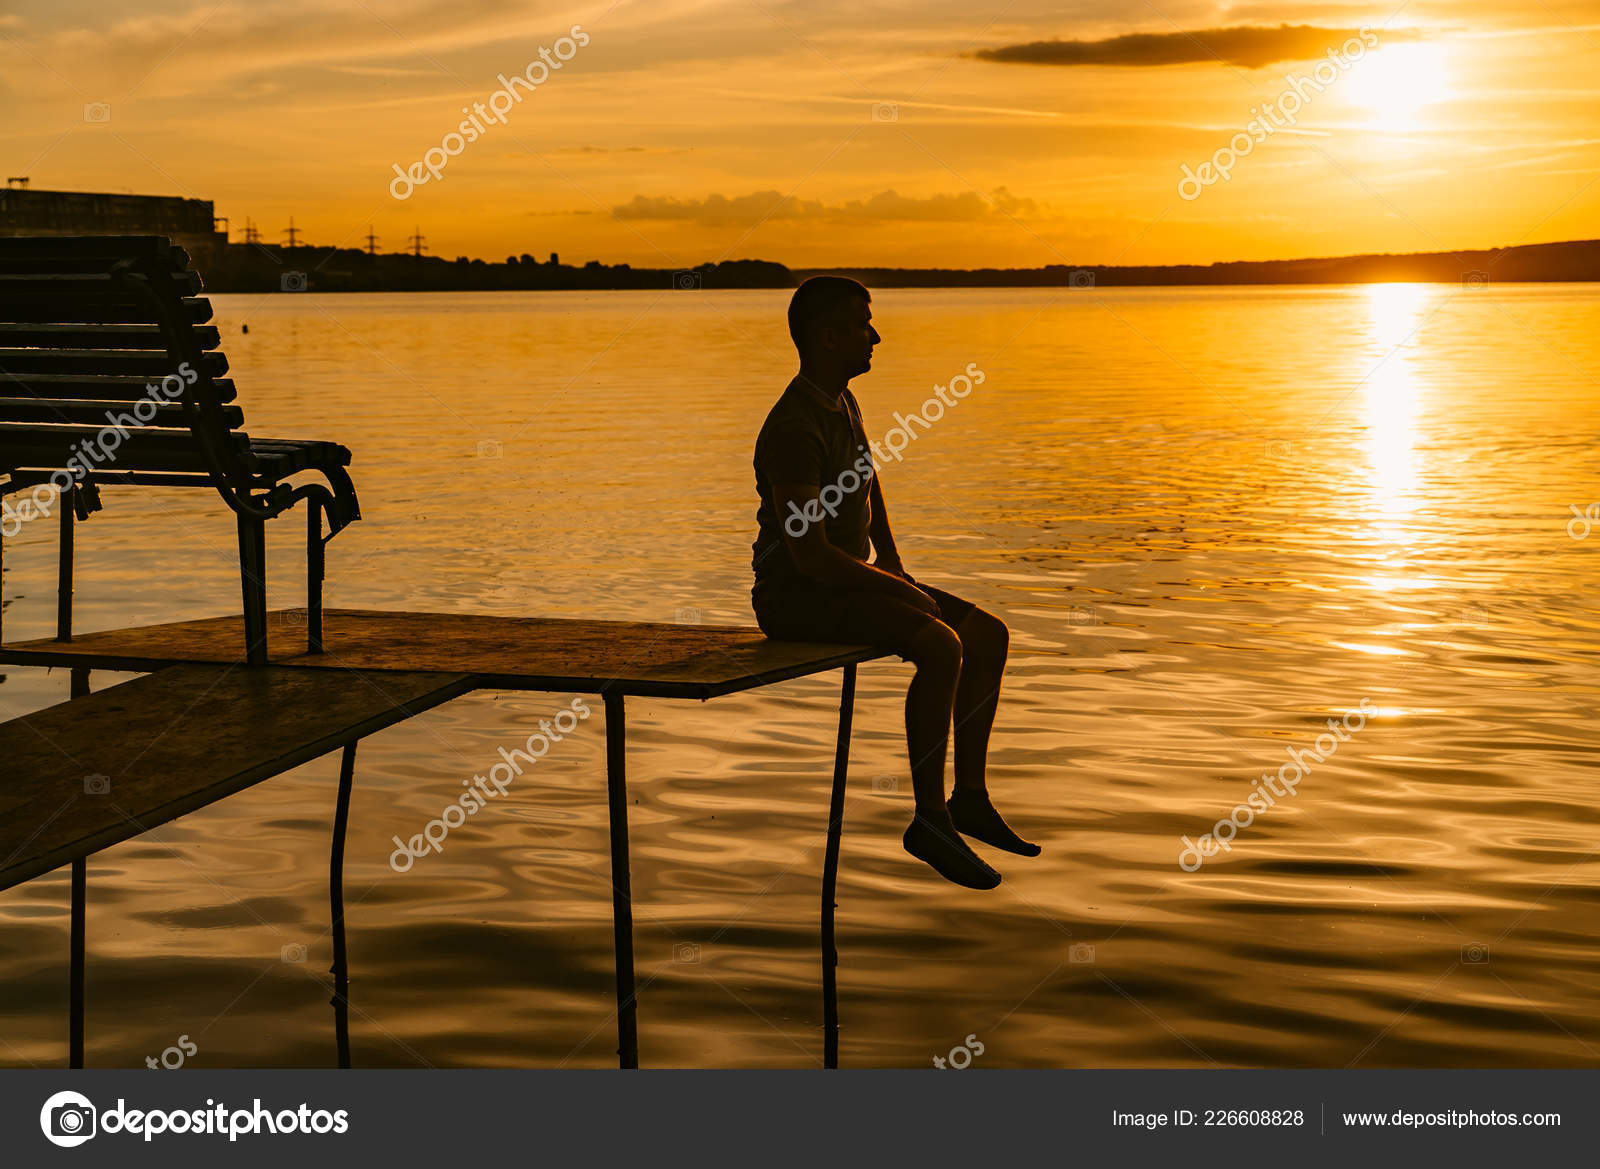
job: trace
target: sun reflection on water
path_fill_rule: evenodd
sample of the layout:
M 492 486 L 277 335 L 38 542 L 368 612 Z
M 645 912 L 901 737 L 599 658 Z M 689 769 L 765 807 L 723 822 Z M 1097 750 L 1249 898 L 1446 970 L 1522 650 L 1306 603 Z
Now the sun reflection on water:
M 1418 505 L 1417 418 L 1425 386 L 1415 364 L 1420 344 L 1416 335 L 1423 320 L 1423 311 L 1433 295 L 1428 286 L 1417 284 L 1375 284 L 1367 290 L 1369 346 L 1360 355 L 1369 372 L 1362 384 L 1374 538 L 1385 544 L 1402 547 L 1409 542 L 1409 520 Z

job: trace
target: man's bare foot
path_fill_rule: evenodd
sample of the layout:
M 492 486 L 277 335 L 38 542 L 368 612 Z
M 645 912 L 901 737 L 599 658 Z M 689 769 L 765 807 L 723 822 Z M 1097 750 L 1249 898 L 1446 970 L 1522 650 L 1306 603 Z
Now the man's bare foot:
M 1022 856 L 1031 857 L 1041 855 L 1041 847 L 1023 839 L 1014 832 L 991 803 L 987 791 L 972 792 L 958 788 L 946 804 L 953 823 L 958 831 L 997 848 Z
M 934 823 L 918 813 L 904 834 L 903 843 L 908 853 L 926 862 L 942 876 L 956 884 L 975 889 L 992 889 L 1001 883 L 1001 875 L 974 853 L 956 833 L 953 826 L 947 821 L 942 825 Z

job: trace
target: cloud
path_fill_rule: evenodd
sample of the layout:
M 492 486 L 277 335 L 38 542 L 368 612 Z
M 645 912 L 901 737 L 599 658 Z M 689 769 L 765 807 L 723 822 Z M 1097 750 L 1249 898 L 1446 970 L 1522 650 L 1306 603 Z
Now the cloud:
M 1081 65 L 1152 66 L 1206 62 L 1224 62 L 1250 68 L 1261 68 L 1279 61 L 1319 59 L 1354 38 L 1360 42 L 1363 30 L 1283 24 L 1277 27 L 1249 26 L 1170 32 L 1129 34 L 1098 40 L 1049 40 L 979 50 L 970 55 L 995 62 L 1066 66 Z M 1383 29 L 1368 34 L 1383 42 L 1417 40 L 1423 35 L 1416 29 Z
M 636 195 L 631 201 L 613 208 L 614 219 L 692 222 L 704 226 L 749 225 L 769 220 L 854 220 L 947 222 L 980 220 L 998 216 L 1024 216 L 1038 214 L 1039 208 L 1033 200 L 1017 197 L 1001 186 L 987 197 L 975 192 L 917 197 L 886 190 L 865 199 L 830 205 L 816 200 L 804 200 L 769 189 L 731 198 L 715 193 L 698 200 Z

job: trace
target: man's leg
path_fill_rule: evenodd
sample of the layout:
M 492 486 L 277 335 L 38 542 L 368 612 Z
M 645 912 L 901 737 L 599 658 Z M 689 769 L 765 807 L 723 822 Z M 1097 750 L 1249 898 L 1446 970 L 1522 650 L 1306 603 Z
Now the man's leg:
M 919 631 L 904 647 L 901 654 L 917 668 L 907 691 L 904 716 L 916 812 L 938 824 L 946 820 L 944 775 L 954 709 L 959 691 L 963 646 L 956 633 L 942 622 L 927 616 Z
M 954 755 L 955 788 L 957 792 L 986 793 L 986 757 L 990 735 L 996 714 L 1009 643 L 1008 629 L 1000 619 L 981 609 L 975 608 L 955 627 L 962 646 L 961 671 L 953 708 L 955 750 Z
M 955 751 L 955 786 L 947 808 L 958 831 L 996 847 L 1023 856 L 1039 856 L 1041 848 L 1017 835 L 991 803 L 986 784 L 986 756 L 1008 652 L 1009 632 L 1003 621 L 982 609 L 971 607 L 955 624 L 962 646 L 962 666 L 953 708 Z M 960 599 L 951 597 L 949 602 L 941 600 L 941 607 L 954 606 Z
M 1000 875 L 973 852 L 960 836 L 946 804 L 944 777 L 952 720 L 961 671 L 962 644 L 954 629 L 929 614 L 881 593 L 806 590 L 767 598 L 756 614 L 763 631 L 776 638 L 870 644 L 890 649 L 916 667 L 905 702 L 906 733 L 916 813 L 903 841 L 907 850 L 953 882 L 975 888 L 992 888 L 1000 883 Z

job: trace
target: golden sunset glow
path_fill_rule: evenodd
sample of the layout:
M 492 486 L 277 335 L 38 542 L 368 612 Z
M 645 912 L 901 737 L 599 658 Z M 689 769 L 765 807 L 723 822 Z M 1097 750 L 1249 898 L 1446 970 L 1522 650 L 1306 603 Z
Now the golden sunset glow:
M 1353 104 L 1370 112 L 1370 125 L 1377 129 L 1400 130 L 1414 129 L 1423 123 L 1422 112 L 1429 107 L 1450 101 L 1452 94 L 1445 50 L 1437 46 L 1399 45 L 1387 47 L 1356 64 L 1342 84 L 1341 93 Z
M 303 0 L 155 0 L 130 7 L 26 1 L 0 17 L 0 87 L 10 115 L 2 135 L 6 176 L 29 176 L 35 189 L 121 190 L 212 199 L 238 241 L 247 222 L 276 245 L 291 219 L 312 243 L 360 245 L 371 225 L 382 250 L 399 251 L 419 228 L 435 256 L 526 254 L 661 267 L 748 256 L 806 265 L 1009 266 L 1172 263 L 1454 249 L 1591 237 L 1600 201 L 1594 6 L 1570 0 L 1528 7 L 1501 0 L 1363 7 L 1287 3 L 1245 11 L 1184 2 L 1152 10 L 1019 2 L 998 15 L 958 4 L 853 8 L 799 3 L 533 4 L 486 0 L 325 5 Z M 1363 34 L 1372 46 L 1200 198 L 1179 197 L 1182 168 L 1211 160 L 1270 100 Z M 397 199 L 390 184 L 442 146 L 458 146 L 438 174 Z M 510 77 L 515 90 L 464 144 L 450 137 L 500 90 Z M 541 63 L 578 26 L 574 50 Z

